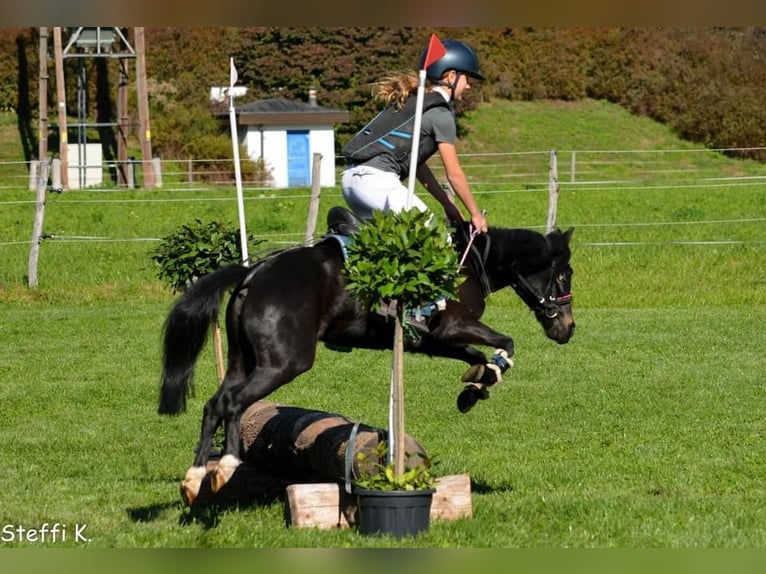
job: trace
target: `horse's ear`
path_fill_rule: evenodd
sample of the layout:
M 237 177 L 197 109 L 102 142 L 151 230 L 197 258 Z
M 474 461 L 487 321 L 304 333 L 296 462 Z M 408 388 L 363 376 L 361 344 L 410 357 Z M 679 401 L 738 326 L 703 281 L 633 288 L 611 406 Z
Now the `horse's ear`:
M 569 227 L 563 234 L 563 238 L 564 238 L 567 245 L 570 241 L 573 234 L 575 228 L 573 227 Z

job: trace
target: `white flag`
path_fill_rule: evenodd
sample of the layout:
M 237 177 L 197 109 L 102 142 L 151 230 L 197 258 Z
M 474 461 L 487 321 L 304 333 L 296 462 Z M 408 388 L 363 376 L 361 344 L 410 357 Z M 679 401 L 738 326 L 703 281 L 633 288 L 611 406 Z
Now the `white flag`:
M 235 85 L 237 81 L 238 77 L 237 71 L 234 65 L 234 61 L 232 56 L 232 58 L 230 58 L 230 86 L 232 89 Z

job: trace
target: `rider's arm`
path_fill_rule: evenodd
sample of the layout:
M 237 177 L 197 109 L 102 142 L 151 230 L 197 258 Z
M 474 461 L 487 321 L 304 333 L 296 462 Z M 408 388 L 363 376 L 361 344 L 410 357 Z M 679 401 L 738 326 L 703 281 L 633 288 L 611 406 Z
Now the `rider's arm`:
M 438 147 L 439 153 L 445 168 L 446 177 L 454 191 L 469 212 L 473 225 L 485 234 L 487 230 L 487 222 L 485 216 L 479 208 L 477 203 L 470 190 L 467 178 L 458 160 L 456 149 L 454 145 L 446 142 L 439 142 Z
M 463 222 L 465 219 L 453 199 L 439 184 L 429 167 L 425 164 L 421 164 L 417 169 L 416 175 L 418 180 L 441 205 L 450 221 L 457 223 Z

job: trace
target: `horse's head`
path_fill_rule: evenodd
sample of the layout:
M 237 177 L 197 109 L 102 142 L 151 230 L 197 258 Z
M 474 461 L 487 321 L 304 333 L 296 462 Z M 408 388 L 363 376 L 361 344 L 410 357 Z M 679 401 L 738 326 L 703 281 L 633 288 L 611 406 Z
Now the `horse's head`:
M 504 233 L 490 233 L 493 244 L 494 266 L 488 261 L 486 270 L 495 289 L 509 284 L 533 312 L 549 338 L 560 344 L 567 343 L 574 333 L 575 325 L 572 312 L 571 280 L 573 271 L 570 265 L 570 251 L 569 244 L 574 228 L 565 231 L 555 230 L 544 236 L 536 232 L 527 230 L 508 230 Z

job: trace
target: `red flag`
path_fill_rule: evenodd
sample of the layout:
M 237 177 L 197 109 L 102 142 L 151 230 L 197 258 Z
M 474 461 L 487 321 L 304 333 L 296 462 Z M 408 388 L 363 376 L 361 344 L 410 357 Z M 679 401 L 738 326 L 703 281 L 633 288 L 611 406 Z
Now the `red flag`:
M 424 71 L 433 63 L 443 57 L 446 53 L 446 49 L 439 39 L 436 34 L 432 34 L 428 46 L 423 66 Z

